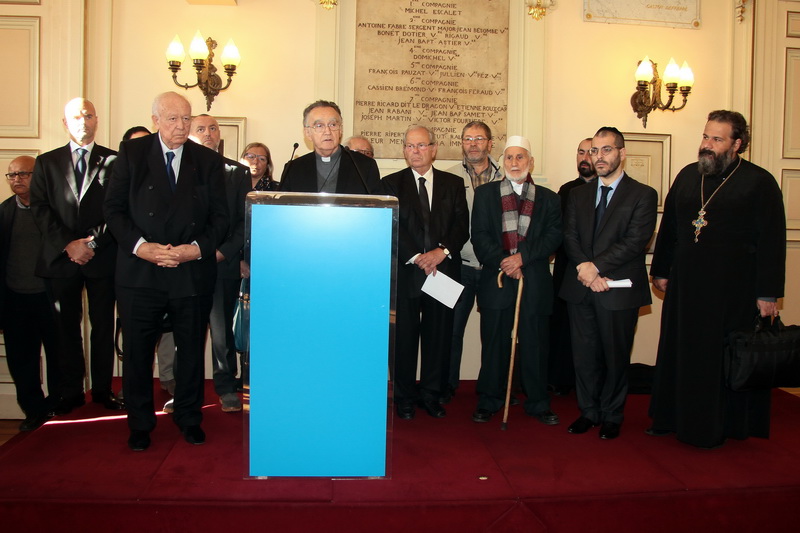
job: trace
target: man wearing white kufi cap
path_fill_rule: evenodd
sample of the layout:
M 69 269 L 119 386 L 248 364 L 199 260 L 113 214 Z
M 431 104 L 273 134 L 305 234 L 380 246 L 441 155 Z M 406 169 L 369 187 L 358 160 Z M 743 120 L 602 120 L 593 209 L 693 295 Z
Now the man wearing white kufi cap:
M 553 303 L 553 289 L 548 260 L 562 241 L 562 230 L 560 200 L 556 193 L 534 184 L 530 174 L 534 163 L 528 138 L 512 135 L 508 139 L 502 158 L 506 179 L 486 184 L 476 189 L 472 219 L 472 243 L 477 257 L 483 266 L 477 298 L 481 313 L 482 363 L 477 385 L 478 404 L 473 416 L 474 422 L 487 422 L 504 404 L 517 290 L 519 279 L 525 277 L 521 299 L 518 332 L 519 347 L 518 356 L 522 386 L 527 397 L 524 406 L 525 412 L 547 425 L 559 424 L 558 416 L 551 411 L 547 387 L 547 364 L 549 321 Z M 498 286 L 498 271 L 503 273 L 502 288 Z

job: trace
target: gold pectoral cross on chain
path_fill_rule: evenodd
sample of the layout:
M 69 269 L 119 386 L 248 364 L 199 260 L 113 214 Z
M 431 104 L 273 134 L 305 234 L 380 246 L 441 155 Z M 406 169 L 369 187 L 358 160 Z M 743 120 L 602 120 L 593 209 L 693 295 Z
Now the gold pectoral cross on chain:
M 706 211 L 702 209 L 698 211 L 698 218 L 692 221 L 692 224 L 695 228 L 694 235 L 695 233 L 694 242 L 697 244 L 699 237 L 702 228 L 708 225 L 708 223 L 705 219 Z

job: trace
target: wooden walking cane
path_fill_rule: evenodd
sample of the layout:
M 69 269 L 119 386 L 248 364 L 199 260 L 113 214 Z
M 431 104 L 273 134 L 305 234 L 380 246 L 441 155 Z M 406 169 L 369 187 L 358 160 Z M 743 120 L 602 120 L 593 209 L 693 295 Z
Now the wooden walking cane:
M 507 426 L 508 414 L 511 394 L 513 371 L 514 367 L 518 328 L 521 299 L 524 281 L 523 276 L 519 280 L 515 307 L 514 320 L 511 335 L 511 344 L 510 359 L 506 394 L 503 418 L 501 426 L 501 430 L 506 430 Z M 499 288 L 503 287 L 502 279 L 503 273 L 502 271 L 498 273 L 497 283 Z

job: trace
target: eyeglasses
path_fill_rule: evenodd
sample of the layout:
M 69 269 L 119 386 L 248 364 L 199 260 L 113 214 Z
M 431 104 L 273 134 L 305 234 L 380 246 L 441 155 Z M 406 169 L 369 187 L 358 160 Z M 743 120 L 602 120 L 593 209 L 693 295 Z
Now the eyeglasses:
M 420 143 L 416 144 L 407 144 L 403 147 L 408 150 L 414 150 L 415 148 L 420 151 L 424 151 L 428 149 L 429 147 L 433 145 L 433 143 Z
M 597 154 L 602 152 L 602 155 L 607 155 L 611 154 L 613 150 L 618 150 L 622 147 L 605 146 L 598 149 L 597 147 L 593 147 L 589 150 L 589 154 L 593 156 L 599 155 Z
M 462 138 L 462 142 L 466 143 L 470 143 L 481 144 L 490 140 L 491 139 L 489 139 L 485 137 L 479 136 L 477 137 L 464 137 Z
M 351 151 L 358 152 L 365 155 L 369 157 L 373 157 L 374 156 L 374 152 L 370 150 L 355 149 L 351 149 Z
M 328 123 L 316 123 L 305 127 L 313 129 L 315 133 L 322 133 L 327 127 L 331 131 L 338 131 L 341 125 L 338 121 L 333 121 Z
M 253 162 L 257 160 L 265 164 L 268 160 L 267 156 L 264 156 L 251 153 L 245 153 L 244 155 L 244 159 L 249 160 L 247 161 Z
M 31 171 L 19 171 L 17 172 L 5 173 L 6 178 L 10 181 L 12 181 L 18 178 L 23 179 L 28 178 L 34 173 Z

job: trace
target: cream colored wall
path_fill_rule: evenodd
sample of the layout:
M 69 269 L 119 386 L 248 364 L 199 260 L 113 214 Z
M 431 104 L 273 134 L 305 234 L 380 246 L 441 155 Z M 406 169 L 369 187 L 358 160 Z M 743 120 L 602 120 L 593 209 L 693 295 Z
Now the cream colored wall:
M 134 125 L 152 126 L 150 107 L 154 96 L 162 91 L 175 90 L 189 97 L 194 113 L 207 112 L 202 94 L 195 88 L 187 91 L 175 87 L 163 53 L 177 32 L 186 48 L 197 29 L 206 38 L 210 36 L 218 41 L 217 58 L 229 38 L 233 38 L 242 55 L 242 62 L 230 88 L 216 97 L 209 114 L 220 116 L 247 118 L 247 142 L 258 141 L 268 145 L 278 168 L 290 157 L 292 142 L 300 142 L 302 150 L 302 108 L 315 99 L 314 80 L 315 21 L 318 11 L 311 1 L 283 0 L 239 0 L 238 6 L 193 6 L 179 0 L 114 0 L 113 5 L 111 56 L 110 130 L 113 144 L 118 142 L 125 130 Z M 195 83 L 195 72 L 189 61 L 184 63 L 177 80 L 182 83 Z M 333 46 L 334 34 L 331 30 L 329 34 Z

